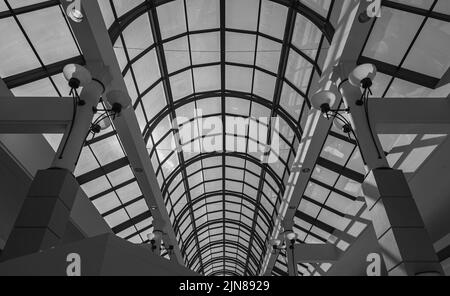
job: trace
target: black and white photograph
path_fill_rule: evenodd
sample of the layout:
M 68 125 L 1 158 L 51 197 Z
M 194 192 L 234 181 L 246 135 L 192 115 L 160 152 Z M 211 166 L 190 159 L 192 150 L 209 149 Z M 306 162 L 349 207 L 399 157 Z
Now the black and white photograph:
M 163 295 L 281 295 L 311 281 L 314 287 L 327 287 L 326 278 L 346 277 L 442 277 L 450 275 L 450 0 L 0 0 L 0 280 L 13 277 L 142 277 L 147 289 L 164 288 Z

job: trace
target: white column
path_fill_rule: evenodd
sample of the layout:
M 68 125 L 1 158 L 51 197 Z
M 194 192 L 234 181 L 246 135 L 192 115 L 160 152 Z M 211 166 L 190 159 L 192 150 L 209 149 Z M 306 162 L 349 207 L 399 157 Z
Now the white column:
M 352 85 L 347 81 L 340 84 L 340 91 L 346 103 L 350 109 L 352 125 L 359 141 L 361 153 L 366 161 L 366 169 L 368 173 L 363 185 L 363 192 L 376 234 L 389 275 L 416 275 L 443 274 L 442 269 L 435 252 L 433 246 L 406 180 L 402 171 L 391 169 L 387 161 L 376 133 L 372 136 L 363 106 L 356 105 L 356 101 L 361 98 L 362 92 L 360 88 Z

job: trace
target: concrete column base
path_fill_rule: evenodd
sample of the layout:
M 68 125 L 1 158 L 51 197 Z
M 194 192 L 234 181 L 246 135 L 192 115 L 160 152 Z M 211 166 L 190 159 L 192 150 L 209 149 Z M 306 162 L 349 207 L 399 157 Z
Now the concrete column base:
M 15 223 L 14 228 L 7 242 L 1 260 L 4 261 L 13 258 L 41 251 L 59 245 L 64 235 L 67 223 L 70 217 L 70 212 L 80 187 L 72 173 L 64 169 L 48 169 L 38 171 L 32 183 L 19 215 Z
M 435 251 L 431 240 L 425 227 L 419 211 L 413 198 L 406 180 L 402 171 L 386 168 L 381 169 L 375 169 L 370 172 L 366 178 L 363 185 L 363 189 L 367 204 L 374 228 L 386 266 L 389 275 L 409 275 L 407 276 L 438 274 L 443 275 L 443 271 Z

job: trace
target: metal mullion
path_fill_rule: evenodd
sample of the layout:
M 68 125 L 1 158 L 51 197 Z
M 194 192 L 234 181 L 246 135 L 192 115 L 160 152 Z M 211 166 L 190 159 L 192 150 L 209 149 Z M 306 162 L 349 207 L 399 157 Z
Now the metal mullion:
M 120 224 L 113 227 L 112 228 L 113 232 L 116 234 L 127 229 L 131 227 L 134 227 L 138 232 L 136 225 L 137 224 L 147 219 L 152 217 L 151 214 L 150 210 L 147 211 L 124 222 Z
M 143 228 L 139 230 L 139 231 L 132 234 L 124 238 L 126 240 L 128 240 L 137 235 L 140 234 L 145 231 L 148 230 L 153 227 L 153 226 L 152 222 L 150 225 Z M 148 243 L 148 238 L 147 240 L 143 242 L 146 243 Z
M 255 208 L 259 208 L 261 206 L 255 202 L 252 198 L 244 194 L 241 195 L 237 192 L 224 191 L 228 194 L 236 197 L 237 198 L 245 199 L 246 201 L 255 206 Z M 202 201 L 212 197 L 217 196 L 220 191 L 217 191 L 213 192 L 205 193 L 196 198 L 196 199 L 193 203 L 195 204 Z M 180 215 L 181 213 L 181 217 L 185 215 L 185 212 L 192 206 L 190 205 L 185 205 L 182 210 L 178 213 Z M 174 225 L 174 226 L 178 227 L 181 222 L 179 219 L 176 219 Z M 267 216 L 265 212 L 264 214 L 264 210 L 263 208 L 263 213 L 266 217 L 266 218 L 270 216 Z M 216 203 L 218 202 L 213 202 Z M 211 204 L 213 203 L 208 203 Z M 183 221 L 185 220 L 184 218 Z
M 139 201 L 145 198 L 143 197 L 145 196 L 141 195 L 127 202 L 122 205 L 112 209 L 100 215 L 103 217 L 105 217 L 122 209 L 124 209 L 128 206 L 134 204 L 134 203 Z
M 353 145 L 357 145 L 357 144 L 356 140 L 353 140 L 353 139 L 338 133 L 331 130 L 329 131 L 329 135 L 330 135 L 336 138 Z
M 243 34 L 252 35 L 256 35 L 270 40 L 278 43 L 282 43 L 282 40 L 279 39 L 270 35 L 265 34 L 265 33 L 242 29 L 230 28 L 226 28 L 225 31 L 227 32 Z M 259 22 L 258 23 L 259 25 Z
M 100 198 L 121 188 L 131 184 L 137 181 L 137 179 L 135 178 L 133 178 L 120 184 L 116 186 L 110 188 L 102 192 L 90 197 L 89 198 L 90 201 L 95 201 L 95 200 Z
M 10 89 L 24 85 L 35 81 L 56 75 L 62 72 L 65 65 L 73 63 L 84 65 L 85 63 L 83 56 L 77 56 L 51 64 L 47 65 L 45 69 L 42 67 L 15 74 L 11 76 L 3 78 L 3 80 Z
M 150 21 L 150 26 L 153 33 L 154 40 L 156 44 L 156 51 L 162 76 L 163 76 L 163 81 L 162 81 L 170 109 L 170 114 L 172 121 L 176 118 L 175 110 L 173 107 L 173 100 L 170 83 L 168 75 L 167 64 L 165 58 L 164 50 L 162 40 L 157 12 L 155 6 L 148 2 L 149 8 L 148 12 Z M 186 192 L 185 192 L 188 204 L 193 203 L 190 196 L 189 185 L 187 182 L 186 166 L 182 152 L 178 152 L 179 162 L 182 169 L 181 171 Z M 196 221 L 191 207 L 190 209 L 190 214 L 193 225 L 193 231 L 197 233 Z M 180 144 L 179 138 L 177 137 L 178 131 L 174 133 L 175 142 L 176 141 Z M 196 238 L 197 249 L 199 247 L 198 238 Z M 203 271 L 203 264 L 201 258 L 201 268 Z
M 316 164 L 321 166 L 334 172 L 342 176 L 346 177 L 359 183 L 363 182 L 365 178 L 365 175 L 356 172 L 350 169 L 348 169 L 344 164 L 344 166 L 336 164 L 336 163 L 319 156 L 317 160 Z M 351 153 L 348 159 L 347 159 L 346 163 L 347 165 L 351 158 Z M 355 145 L 352 149 L 352 153 L 356 150 L 356 146 Z
M 100 168 L 102 168 L 102 166 L 96 155 L 92 149 L 91 146 L 88 146 L 88 148 L 91 152 L 96 161 Z M 108 176 L 107 177 L 106 172 L 104 176 L 106 178 L 108 183 L 112 189 L 114 187 Z M 123 203 L 120 197 L 114 189 L 114 193 L 118 199 L 121 205 L 122 207 L 123 205 Z M 129 219 L 128 221 L 130 221 L 132 219 L 130 215 L 126 209 L 124 209 L 125 212 Z M 117 225 L 114 227 L 113 228 L 117 227 Z M 136 230 L 138 229 L 135 226 Z
M 316 200 L 305 195 L 303 195 L 303 199 L 325 209 L 339 216 L 344 217 L 345 217 L 346 214 L 343 213 L 326 205 L 326 201 L 324 201 L 324 203 L 319 202 Z
M 406 4 L 396 2 L 387 0 L 383 0 L 382 3 L 383 6 L 410 13 L 423 16 L 428 16 L 442 21 L 449 22 L 450 22 L 450 16 L 442 13 L 436 12 L 433 11 L 434 8 L 436 3 L 433 3 L 430 8 L 431 9 L 425 9 L 408 5 Z
M 314 58 L 314 60 L 309 56 L 301 50 L 296 47 L 295 45 L 291 44 L 289 48 L 298 54 L 312 66 L 314 70 L 316 70 L 319 74 L 320 77 L 322 73 L 322 72 L 320 68 L 317 64 L 315 60 Z M 324 36 L 322 33 L 321 40 L 319 43 L 319 47 L 317 50 L 316 58 L 319 54 L 320 50 L 320 45 Z
M 123 46 L 124 51 L 127 62 L 127 64 L 125 68 L 129 65 L 129 70 L 137 93 L 136 104 L 137 105 L 132 107 L 136 107 L 140 104 L 144 117 L 145 121 L 148 122 L 148 120 L 147 115 L 142 102 L 139 98 L 141 97 L 141 93 L 139 88 L 132 64 L 128 51 L 127 45 L 125 41 L 124 37 L 121 30 L 119 37 Z M 113 15 L 116 20 L 118 19 L 117 13 L 115 7 L 113 3 L 113 0 L 109 0 L 111 8 Z M 116 41 L 115 39 L 114 42 Z
M 226 90 L 224 95 L 243 99 L 259 103 L 260 104 L 267 108 L 273 108 L 274 103 L 268 100 L 253 94 L 235 91 Z M 216 91 L 208 91 L 196 94 L 192 94 L 182 99 L 182 102 L 178 101 L 173 103 L 178 108 L 184 105 L 192 102 L 199 99 L 203 99 L 211 97 L 217 97 L 220 91 L 214 90 Z M 291 128 L 297 138 L 301 138 L 301 128 L 297 125 L 296 120 L 291 117 L 284 109 L 279 107 L 275 109 L 276 114 L 282 118 Z M 144 139 L 148 139 L 152 130 L 158 125 L 160 121 L 164 119 L 170 112 L 170 108 L 165 108 L 156 116 L 152 119 L 152 124 L 148 126 L 147 131 L 144 135 Z
M 77 176 L 76 178 L 79 184 L 82 185 L 114 171 L 120 169 L 129 165 L 129 162 L 127 157 L 126 156 L 121 158 L 107 164 L 103 166 L 101 164 L 99 168 L 90 171 L 84 174 Z
M 304 238 L 303 242 L 306 241 L 307 236 L 310 235 L 315 238 L 321 241 L 326 242 L 326 239 L 323 238 L 316 234 L 312 232 L 311 231 L 312 227 L 315 227 L 316 227 L 325 232 L 331 234 L 334 232 L 335 228 L 328 225 L 322 222 L 316 220 L 312 217 L 302 212 L 297 210 L 295 216 L 297 218 L 305 222 L 306 223 L 310 224 L 313 226 L 308 230 L 299 225 L 295 224 L 294 227 L 295 227 L 305 233 L 306 233 L 305 240 Z
M 322 206 L 320 206 L 320 209 L 315 218 L 316 221 L 319 221 L 318 218 L 320 215 L 325 205 L 329 199 L 331 195 L 332 191 L 330 191 L 324 201 Z M 341 176 L 342 176 L 342 172 L 346 169 L 346 166 L 349 162 L 351 158 L 352 157 L 349 157 L 346 162 L 344 166 L 342 167 L 342 171 L 338 174 Z M 358 147 L 354 145 L 352 152 L 350 154 L 351 156 L 354 152 Z M 338 177 L 335 182 L 334 186 L 332 187 L 335 187 L 339 181 L 339 177 Z M 309 232 L 311 232 L 313 226 L 311 226 Z M 308 236 L 308 234 L 305 238 L 304 242 L 305 242 Z M 364 179 L 364 178 L 359 182 L 360 184 Z M 318 160 L 322 159 L 320 158 L 320 156 Z M 323 221 L 322 223 L 324 223 Z
M 295 21 L 296 15 L 294 12 L 294 1 L 292 0 L 291 3 L 286 21 L 285 33 L 283 39 L 283 45 L 281 51 L 277 79 L 274 92 L 273 105 L 271 116 L 273 117 L 276 109 L 279 105 L 281 95 L 282 85 L 282 78 L 285 74 L 288 57 L 289 48 L 292 38 L 293 30 L 295 25 Z M 254 218 L 250 240 L 249 245 L 249 250 L 251 251 L 255 234 L 255 229 L 257 221 L 259 209 L 255 208 Z M 265 175 L 265 171 L 263 169 L 258 188 L 257 197 L 257 203 L 261 202 L 260 201 L 264 183 Z M 267 141 L 270 142 L 271 140 L 271 129 L 269 126 Z M 247 259 L 245 271 L 245 274 L 248 274 L 248 261 Z M 266 163 L 263 167 L 269 167 Z M 260 265 L 263 258 L 261 258 L 259 265 Z
M 355 197 L 334 187 L 317 180 L 311 177 L 309 181 L 310 182 L 315 183 L 315 184 L 325 188 L 338 194 L 352 201 L 355 201 L 356 199 Z
M 248 249 L 245 248 L 245 246 L 237 242 L 230 241 L 226 240 L 223 244 L 220 240 L 216 240 L 205 245 L 198 251 L 194 251 L 194 254 L 188 265 L 192 265 L 193 262 L 195 262 L 200 253 L 212 248 L 218 245 L 224 244 L 225 245 L 230 245 L 234 246 L 239 250 L 243 252 L 248 252 Z M 257 260 L 255 254 L 251 252 L 250 251 L 248 258 L 256 265 Z M 217 257 L 215 258 L 211 258 L 218 261 L 224 260 L 222 259 L 224 258 Z M 211 256 L 214 257 L 215 254 L 219 254 L 221 252 L 211 252 Z M 246 266 L 239 260 L 237 258 L 236 260 L 242 263 L 242 267 Z
M 248 154 L 228 152 L 224 155 L 229 156 L 244 159 L 242 160 L 247 160 L 257 165 L 263 169 L 265 169 L 268 174 L 272 177 L 277 184 L 279 186 L 280 190 L 284 190 L 284 186 L 282 182 L 278 182 L 279 178 L 273 170 L 269 167 L 265 168 L 258 163 L 255 159 L 251 158 Z M 200 160 L 215 157 L 221 156 L 221 153 L 215 152 L 211 152 L 213 153 L 208 153 L 200 154 L 188 160 L 184 165 L 188 166 Z M 169 186 L 179 173 L 178 171 L 181 170 L 180 164 L 172 173 L 167 179 L 167 187 Z M 167 190 L 163 190 L 164 192 Z
M 34 4 L 13 9 L 12 8 L 8 11 L 9 10 L 1 12 L 0 13 L 0 19 L 6 18 L 10 17 L 14 15 L 18 15 L 32 12 L 43 9 L 59 5 L 61 3 L 57 0 L 47 0 L 49 1 L 45 1 L 38 3 Z
M 225 0 L 220 0 L 220 41 L 220 51 L 221 73 L 221 108 L 222 130 L 222 189 L 223 225 L 222 231 L 223 235 L 223 257 L 225 257 L 225 223 L 226 219 L 225 212 L 226 214 L 225 207 L 225 193 L 224 195 L 226 184 L 225 179 L 226 169 L 225 171 L 226 157 L 226 115 L 225 117 L 226 101 L 225 93 L 226 85 L 226 20 L 226 7 Z M 223 262 L 223 268 L 225 272 L 225 259 Z

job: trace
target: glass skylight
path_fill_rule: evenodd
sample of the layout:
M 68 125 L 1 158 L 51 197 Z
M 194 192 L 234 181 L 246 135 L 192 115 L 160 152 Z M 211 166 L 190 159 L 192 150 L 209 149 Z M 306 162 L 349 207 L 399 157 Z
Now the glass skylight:
M 188 267 L 205 274 L 224 272 L 239 274 L 257 274 L 266 245 L 267 235 L 272 229 L 297 146 L 302 133 L 301 117 L 310 109 L 306 98 L 312 74 L 320 68 L 316 63 L 316 57 L 325 37 L 315 24 L 295 9 L 267 0 L 224 0 L 225 11 L 220 10 L 220 1 L 176 0 L 156 7 L 156 14 L 140 14 L 113 39 L 127 82 L 149 152 L 181 250 Z M 279 141 L 280 149 L 272 154 L 276 162 L 267 164 L 261 162 L 264 145 Z M 268 139 L 269 124 L 263 117 L 278 117 L 280 124 Z M 245 127 L 237 130 L 231 127 L 234 122 L 245 118 L 249 120 Z M 322 12 L 328 10 L 329 3 L 309 3 Z M 286 36 L 287 26 L 291 26 L 296 37 Z M 103 4 L 102 10 L 107 18 L 107 11 L 117 9 Z M 210 124 L 217 119 L 222 122 L 221 128 Z M 280 69 L 280 62 L 287 63 L 287 71 Z M 291 61 L 281 58 L 289 53 Z M 250 257 L 244 254 L 250 249 Z
M 308 97 L 319 77 L 334 30 L 329 21 L 330 13 L 339 1 L 327 0 L 301 0 L 288 7 L 280 0 L 181 0 L 163 1 L 141 0 L 98 0 L 101 10 L 110 35 L 114 48 L 164 200 L 186 266 L 205 275 L 258 275 L 268 246 L 268 236 L 273 229 L 310 108 Z M 375 97 L 446 97 L 450 91 L 448 82 L 450 28 L 450 6 L 447 0 L 403 1 L 383 1 L 382 17 L 376 20 L 357 63 L 373 62 L 379 70 L 372 89 Z M 16 96 L 68 96 L 69 90 L 61 69 L 68 63 L 86 64 L 58 1 L 24 1 L 0 0 L 0 32 L 4 32 L 0 46 L 0 77 Z M 303 243 L 332 243 L 345 251 L 366 226 L 352 220 L 364 208 L 357 198 L 365 172 L 360 152 L 354 140 L 336 130 L 331 129 L 295 216 L 295 231 Z M 147 243 L 147 234 L 153 230 L 151 214 L 113 126 L 94 137 L 89 137 L 82 151 L 75 173 L 84 191 L 113 231 L 119 236 L 134 243 Z M 298 264 L 299 275 L 319 275 L 331 268 L 330 264 Z M 287 274 L 286 255 L 281 253 L 273 269 L 274 276 Z M 236 129 L 228 123 L 247 119 L 245 128 Z M 279 124 L 274 126 L 264 118 L 276 118 Z M 59 137 L 47 137 L 57 146 Z M 276 141 L 278 149 L 267 150 Z

